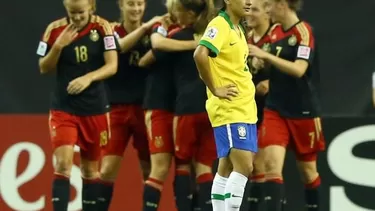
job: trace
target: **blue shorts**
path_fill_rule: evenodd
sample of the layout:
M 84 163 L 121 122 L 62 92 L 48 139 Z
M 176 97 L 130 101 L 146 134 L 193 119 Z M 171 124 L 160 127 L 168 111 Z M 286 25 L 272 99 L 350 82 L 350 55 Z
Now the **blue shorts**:
M 218 158 L 227 157 L 229 154 L 231 148 L 249 151 L 256 153 L 258 151 L 257 138 L 257 124 L 236 123 L 232 123 L 234 124 L 229 124 L 213 128 L 214 129 L 214 133 L 217 151 Z

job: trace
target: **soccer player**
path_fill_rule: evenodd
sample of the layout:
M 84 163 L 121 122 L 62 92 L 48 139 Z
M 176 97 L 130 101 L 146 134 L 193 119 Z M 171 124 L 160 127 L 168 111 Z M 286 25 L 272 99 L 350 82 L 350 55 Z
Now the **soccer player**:
M 225 6 L 218 16 L 210 22 L 194 54 L 195 61 L 201 76 L 208 89 L 208 99 L 206 103 L 206 107 L 212 127 L 214 128 L 214 133 L 219 161 L 218 171 L 214 179 L 212 189 L 212 205 L 214 211 L 235 211 L 240 209 L 245 188 L 248 178 L 252 171 L 253 153 L 257 152 L 257 126 L 256 128 L 257 114 L 256 105 L 254 97 L 255 93 L 255 88 L 252 82 L 252 77 L 247 66 L 248 49 L 246 37 L 243 30 L 240 26 L 240 20 L 250 8 L 250 1 L 244 0 L 225 0 Z
M 181 51 L 168 52 L 161 50 L 156 52 L 155 57 L 157 62 L 168 62 L 173 71 L 174 79 L 174 83 L 177 94 L 174 111 L 175 115 L 173 125 L 176 162 L 176 170 L 174 186 L 176 203 L 178 211 L 192 211 L 191 169 L 191 165 L 194 158 L 196 182 L 198 186 L 198 202 L 200 209 L 209 211 L 213 209 L 210 203 L 211 197 L 210 191 L 213 179 L 211 166 L 216 158 L 216 151 L 213 133 L 205 107 L 206 95 L 205 86 L 200 78 L 193 59 L 194 49 Z M 210 0 L 204 1 L 176 0 L 174 10 L 178 24 L 185 27 L 174 33 L 168 39 L 162 36 L 158 36 L 158 43 L 167 45 L 170 40 L 189 40 L 194 41 L 195 34 L 203 34 L 206 27 L 213 14 L 213 2 Z
M 272 42 L 271 53 L 262 50 L 254 45 L 249 45 L 250 55 L 258 58 L 271 65 L 270 70 L 270 87 L 266 102 L 266 107 L 262 129 L 262 135 L 259 140 L 259 146 L 264 149 L 267 157 L 265 164 L 267 185 L 266 189 L 267 205 L 269 211 L 280 211 L 280 200 L 282 196 L 282 189 L 283 183 L 282 172 L 286 148 L 290 146 L 296 154 L 297 162 L 305 187 L 306 208 L 310 211 L 319 211 L 319 199 L 318 188 L 320 184 L 320 179 L 316 164 L 317 153 L 324 149 L 324 139 L 321 128 L 319 103 L 316 88 L 314 83 L 319 75 L 319 66 L 315 39 L 310 25 L 298 18 L 297 12 L 301 5 L 301 0 L 271 0 L 271 18 L 281 24 L 274 28 L 270 34 Z
M 268 13 L 269 9 L 269 4 L 267 0 L 252 0 L 251 3 L 250 10 L 246 18 L 247 26 L 252 29 L 248 35 L 248 43 L 253 44 L 267 51 L 271 50 L 270 49 L 271 40 L 268 34 L 272 26 Z M 255 98 L 257 106 L 258 116 L 258 120 L 257 124 L 258 130 L 258 136 L 261 134 L 259 129 L 263 119 L 263 111 L 269 87 L 269 72 L 260 61 L 256 58 L 248 57 L 248 64 L 253 77 L 253 82 L 256 87 L 256 93 Z M 265 155 L 262 149 L 259 150 L 254 159 L 254 169 L 251 178 L 251 187 L 249 183 L 249 195 L 248 200 L 250 211 L 257 211 L 261 210 L 261 206 L 264 198 L 263 193 L 263 185 L 265 181 L 265 175 L 264 163 Z
M 82 206 L 84 211 L 97 210 L 98 186 L 98 161 L 100 157 L 100 147 L 107 144 L 109 136 L 107 114 L 109 107 L 103 80 L 116 73 L 117 69 L 117 47 L 113 31 L 109 23 L 100 17 L 92 14 L 93 10 L 89 0 L 64 0 L 64 4 L 68 17 L 60 19 L 49 24 L 38 47 L 37 53 L 40 57 L 39 64 L 41 73 L 56 72 L 56 86 L 53 92 L 49 122 L 50 134 L 52 142 L 54 156 L 56 157 L 52 195 L 54 211 L 66 211 L 70 197 L 70 186 L 69 179 L 73 163 L 74 145 L 78 145 L 80 149 L 81 161 L 81 172 L 83 180 L 82 197 Z
M 142 68 L 149 66 L 150 72 L 147 79 L 144 103 L 145 113 L 145 120 L 147 128 L 151 161 L 151 171 L 144 188 L 143 211 L 156 211 L 159 203 L 163 184 L 168 174 L 174 153 L 173 134 L 173 123 L 175 100 L 175 92 L 173 80 L 173 71 L 169 64 L 169 60 L 167 61 L 159 59 L 165 55 L 168 50 L 172 51 L 177 49 L 184 50 L 194 49 L 197 43 L 193 41 L 184 41 L 170 40 L 167 46 L 162 45 L 166 42 L 160 43 L 160 36 L 171 36 L 180 29 L 166 15 L 162 21 L 163 25 L 155 25 L 154 32 L 151 36 L 151 42 L 153 49 L 147 53 L 140 59 L 139 64 Z M 169 12 L 173 11 L 173 4 L 175 0 L 168 0 L 166 4 Z M 164 47 L 168 48 L 163 51 L 161 49 Z
M 117 73 L 106 81 L 111 108 L 110 115 L 110 127 L 111 135 L 110 140 L 103 150 L 100 174 L 101 179 L 104 183 L 99 202 L 100 210 L 106 211 L 109 207 L 112 197 L 114 183 L 120 168 L 123 154 L 131 137 L 133 137 L 133 144 L 138 153 L 144 179 L 146 180 L 150 170 L 149 156 L 147 136 L 142 105 L 144 94 L 145 83 L 147 75 L 147 71 L 138 67 L 138 60 L 149 50 L 150 46 L 148 33 L 153 25 L 159 18 L 157 17 L 144 24 L 141 23 L 146 4 L 145 0 L 119 0 L 119 5 L 121 13 L 121 23 L 114 23 L 113 27 L 118 36 L 121 52 L 119 56 L 119 64 Z

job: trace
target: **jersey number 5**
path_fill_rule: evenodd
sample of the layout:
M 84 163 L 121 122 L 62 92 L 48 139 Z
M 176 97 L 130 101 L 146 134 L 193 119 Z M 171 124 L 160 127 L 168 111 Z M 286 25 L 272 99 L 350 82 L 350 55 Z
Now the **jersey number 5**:
M 77 63 L 86 62 L 88 59 L 88 50 L 86 46 L 79 46 L 75 47 L 75 49 L 76 59 Z
M 276 51 L 276 56 L 279 57 L 281 52 L 283 48 L 281 46 L 277 46 L 276 49 L 277 53 Z

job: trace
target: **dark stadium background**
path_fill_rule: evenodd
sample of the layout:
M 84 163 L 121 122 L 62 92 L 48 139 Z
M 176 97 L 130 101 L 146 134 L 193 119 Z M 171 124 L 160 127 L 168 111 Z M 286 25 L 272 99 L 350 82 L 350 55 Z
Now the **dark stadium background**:
M 302 16 L 313 25 L 319 44 L 321 67 L 321 92 L 324 115 L 323 122 L 328 151 L 320 155 L 319 168 L 323 178 L 322 197 L 323 211 L 356 211 L 375 210 L 375 137 L 374 110 L 371 99 L 372 95 L 371 77 L 375 69 L 375 27 L 374 23 L 375 1 L 371 0 L 344 1 L 339 0 L 306 0 Z M 52 171 L 47 130 L 47 120 L 49 101 L 49 95 L 54 79 L 50 76 L 39 76 L 37 65 L 36 48 L 41 35 L 48 23 L 64 15 L 62 1 L 39 0 L 35 1 L 8 1 L 0 1 L 1 54 L 0 59 L 0 192 L 0 211 L 17 210 L 21 211 L 50 210 L 49 197 L 50 176 Z M 127 208 L 139 209 L 141 185 L 133 150 L 127 153 L 113 207 L 113 211 L 132 210 Z M 289 204 L 288 211 L 301 211 L 303 207 L 303 191 L 292 155 L 289 155 L 286 162 L 285 173 Z M 99 0 L 98 5 L 98 14 L 110 20 L 116 20 L 119 12 L 115 0 Z M 149 0 L 145 19 L 164 12 L 163 2 L 159 0 Z M 170 184 L 166 190 L 167 194 L 163 200 L 163 211 L 171 211 L 171 199 Z M 27 204 L 20 208 L 22 203 L 35 203 L 45 194 L 48 199 L 41 198 L 46 207 L 36 209 Z M 43 165 L 33 165 L 33 170 L 41 168 L 34 177 L 28 172 L 34 158 Z M 43 157 L 35 157 L 32 153 L 42 153 Z

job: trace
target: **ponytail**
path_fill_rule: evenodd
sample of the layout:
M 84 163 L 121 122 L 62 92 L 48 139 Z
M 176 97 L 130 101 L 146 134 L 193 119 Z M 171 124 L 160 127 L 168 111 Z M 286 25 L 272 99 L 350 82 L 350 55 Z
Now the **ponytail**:
M 209 22 L 214 16 L 214 5 L 213 0 L 180 0 L 181 5 L 185 8 L 192 11 L 197 15 L 197 19 L 194 25 L 194 29 L 197 34 L 202 34 L 206 28 Z

